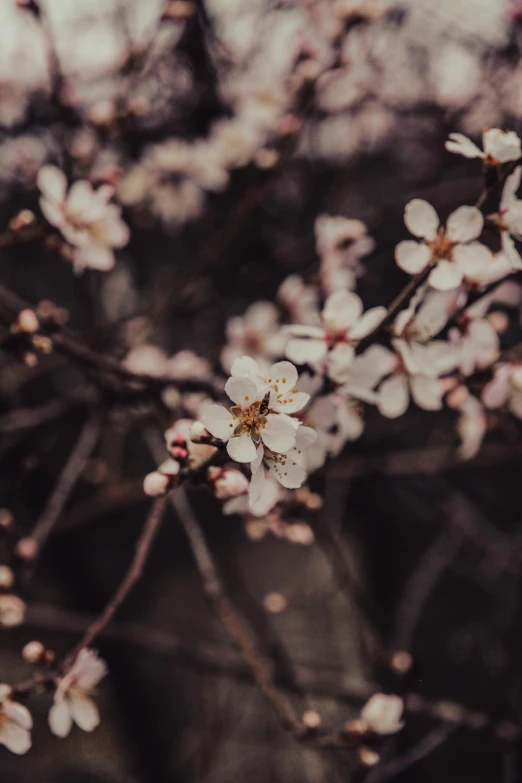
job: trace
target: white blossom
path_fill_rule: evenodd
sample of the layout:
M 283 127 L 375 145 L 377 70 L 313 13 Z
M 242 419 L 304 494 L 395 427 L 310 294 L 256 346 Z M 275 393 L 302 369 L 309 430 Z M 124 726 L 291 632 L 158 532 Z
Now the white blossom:
M 264 503 L 264 494 L 266 490 L 267 477 L 272 476 L 284 487 L 288 489 L 296 489 L 302 486 L 307 476 L 306 471 L 302 464 L 303 460 L 303 453 L 315 440 L 317 436 L 314 430 L 305 426 L 300 426 L 296 433 L 295 446 L 284 454 L 276 453 L 260 444 L 257 449 L 256 458 L 251 464 L 252 474 L 249 490 L 249 509 L 255 509 L 259 503 Z
M 521 155 L 521 140 L 514 131 L 505 132 L 497 128 L 493 128 L 483 131 L 483 151 L 468 138 L 460 133 L 451 133 L 445 144 L 446 149 L 453 153 L 462 155 L 467 158 L 479 158 L 492 165 L 500 164 L 519 159 Z
M 493 256 L 490 250 L 476 240 L 482 232 L 484 220 L 482 214 L 476 207 L 462 206 L 453 212 L 448 219 L 445 229 L 440 227 L 439 219 L 435 210 L 429 203 L 421 199 L 414 199 L 406 205 L 404 218 L 406 226 L 413 235 L 422 238 L 421 242 L 406 240 L 399 243 L 395 251 L 396 262 L 401 269 L 410 274 L 418 274 L 428 267 L 432 267 L 428 279 L 429 285 L 438 290 L 445 291 L 459 287 L 464 278 L 472 278 L 475 273 L 481 273 L 484 266 L 492 262 Z
M 76 180 L 67 193 L 67 181 L 64 173 L 55 166 L 47 165 L 38 170 L 37 183 L 42 194 L 40 206 L 44 215 L 50 224 L 58 228 L 68 243 L 73 246 L 73 262 L 76 269 L 90 268 L 105 271 L 110 270 L 115 262 L 113 249 L 124 247 L 129 241 L 129 229 L 122 219 L 120 207 L 109 202 L 115 192 L 111 185 L 103 185 L 95 191 L 87 180 Z
M 361 299 L 353 292 L 342 290 L 332 293 L 327 299 L 321 316 L 322 326 L 291 325 L 284 328 L 292 337 L 286 347 L 286 354 L 289 359 L 297 364 L 308 364 L 321 367 L 325 363 L 328 376 L 335 381 L 340 380 L 344 371 L 349 367 L 355 356 L 354 344 L 371 332 L 384 318 L 387 310 L 383 307 L 374 307 L 363 314 L 363 305 Z
M 229 372 L 234 361 L 244 355 L 249 355 L 257 361 L 264 362 L 269 366 L 269 361 L 284 353 L 284 346 L 287 340 L 281 330 L 279 323 L 279 316 L 277 308 L 270 302 L 261 301 L 255 303 L 248 308 L 243 316 L 236 316 L 228 320 L 226 328 L 227 342 L 221 352 L 221 363 L 225 371 Z
M 16 595 L 10 594 L 0 594 L 0 627 L 14 627 L 22 624 L 25 618 L 26 610 L 26 605 L 24 601 Z
M 373 251 L 375 244 L 372 238 L 368 236 L 367 229 L 363 221 L 337 216 L 324 215 L 318 217 L 315 222 L 316 249 L 321 259 L 320 272 L 321 287 L 329 294 L 340 289 L 354 290 L 356 283 L 356 278 L 362 274 L 363 270 L 360 260 Z
M 493 379 L 484 387 L 481 397 L 482 401 L 486 408 L 491 409 L 496 409 L 505 407 L 515 416 L 522 419 L 522 366 L 518 364 L 506 363 L 500 363 L 495 369 Z
M 31 715 L 28 709 L 23 705 L 13 700 L 11 687 L 5 684 L 0 684 L 0 744 L 2 744 L 12 752 L 19 755 L 26 753 L 31 748 L 31 731 L 33 723 Z
M 520 186 L 522 167 L 518 166 L 507 179 L 502 193 L 498 215 L 491 216 L 501 232 L 501 241 L 504 257 L 508 260 L 506 265 L 512 267 L 506 269 L 505 276 L 511 272 L 522 269 L 522 259 L 515 246 L 513 238 L 522 239 L 522 200 L 517 199 L 516 194 Z
M 213 488 L 215 496 L 220 500 L 228 500 L 248 493 L 249 482 L 246 476 L 238 470 L 227 468 L 223 468 L 212 466 L 207 473 L 207 477 Z
M 99 711 L 92 697 L 98 684 L 107 673 L 107 667 L 104 661 L 100 659 L 95 651 L 83 647 L 79 652 L 72 666 L 66 674 L 58 680 L 54 698 L 54 703 L 49 713 L 49 725 L 52 733 L 59 737 L 66 737 L 70 732 L 74 721 L 82 730 L 92 732 L 100 723 Z
M 377 734 L 384 735 L 396 733 L 405 725 L 401 718 L 403 714 L 404 706 L 403 700 L 398 695 L 387 695 L 380 693 L 376 693 L 370 698 L 361 711 L 361 717 L 365 722 L 370 730 Z
M 234 362 L 231 369 L 232 374 L 225 386 L 225 391 L 235 405 L 229 410 L 219 405 L 211 405 L 202 416 L 202 422 L 210 433 L 216 437 L 227 441 L 227 450 L 230 457 L 239 462 L 253 462 L 256 458 L 256 450 L 261 441 L 272 453 L 284 454 L 292 449 L 296 442 L 296 433 L 300 422 L 291 416 L 301 410 L 309 400 L 309 395 L 298 391 L 296 386 L 298 378 L 297 369 L 289 362 L 285 361 L 273 364 L 265 374 L 251 357 L 244 356 Z
M 451 405 L 450 398 L 447 403 L 461 412 L 457 424 L 457 431 L 460 437 L 461 441 L 458 451 L 460 458 L 464 460 L 469 460 L 476 456 L 482 443 L 487 427 L 487 420 L 484 407 L 480 400 L 468 393 L 463 395 L 463 399 L 456 405 Z

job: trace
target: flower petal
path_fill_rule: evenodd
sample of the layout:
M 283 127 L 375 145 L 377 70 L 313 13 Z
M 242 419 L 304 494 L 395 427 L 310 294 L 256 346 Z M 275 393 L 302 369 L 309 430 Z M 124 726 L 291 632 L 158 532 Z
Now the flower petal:
M 14 723 L 7 721 L 0 729 L 0 743 L 4 745 L 12 752 L 18 755 L 26 753 L 31 748 L 31 736 L 28 730 L 21 727 Z
M 265 445 L 274 452 L 283 454 L 295 446 L 296 440 L 296 431 L 299 425 L 298 421 L 284 414 L 279 414 L 268 414 L 265 427 L 261 431 L 261 437 Z
M 395 259 L 397 264 L 401 269 L 409 274 L 416 274 L 422 271 L 427 265 L 431 258 L 431 252 L 426 244 L 417 242 L 413 240 L 406 240 L 399 243 L 395 250 Z
M 343 290 L 339 290 L 328 296 L 322 314 L 323 320 L 328 331 L 339 331 L 350 328 L 357 320 L 360 316 L 363 310 L 362 302 L 359 296 L 351 291 Z
M 256 447 L 248 433 L 244 433 L 239 436 L 234 437 L 229 440 L 227 446 L 227 452 L 232 459 L 241 463 L 246 463 L 253 462 L 256 457 Z
M 352 363 L 354 359 L 355 353 L 353 346 L 347 343 L 339 343 L 328 353 L 327 364 L 327 373 L 329 378 L 337 383 L 341 383 L 345 381 L 349 374 Z
M 33 722 L 31 714 L 25 706 L 17 702 L 6 700 L 2 706 L 2 710 L 5 716 L 10 720 L 16 723 L 23 728 L 28 730 L 32 728 Z
M 455 288 L 462 282 L 463 274 L 461 269 L 457 263 L 442 259 L 431 272 L 428 279 L 429 284 L 434 288 L 438 290 L 445 291 Z
M 386 308 L 382 306 L 378 306 L 370 309 L 365 313 L 362 316 L 350 331 L 350 338 L 354 340 L 360 340 L 375 329 L 385 317 L 387 312 Z
M 518 166 L 515 170 L 506 180 L 503 190 L 500 205 L 502 210 L 505 211 L 509 209 L 516 200 L 516 194 L 520 186 L 522 171 L 522 167 Z
M 445 148 L 450 152 L 462 155 L 467 158 L 481 158 L 485 157 L 484 153 L 480 149 L 480 148 L 464 135 L 459 133 L 452 133 L 448 135 L 450 140 L 445 142 Z
M 434 208 L 427 201 L 420 199 L 413 199 L 405 207 L 404 219 L 406 227 L 415 236 L 431 241 L 436 237 L 440 222 L 437 214 Z
M 55 202 L 61 202 L 64 200 L 67 188 L 67 180 L 64 172 L 54 165 L 44 165 L 38 172 L 36 181 L 38 187 L 44 196 L 48 199 Z
M 63 698 L 55 701 L 49 712 L 48 720 L 50 729 L 53 734 L 59 737 L 63 738 L 69 735 L 73 723 L 71 714 L 68 703 Z
M 408 381 L 407 376 L 403 373 L 395 373 L 388 379 L 384 381 L 379 390 L 378 407 L 381 414 L 388 418 L 395 418 L 399 417 L 405 413 L 408 407 L 409 400 Z
M 415 375 L 410 378 L 410 385 L 412 397 L 416 404 L 420 407 L 426 410 L 438 410 L 442 408 L 443 387 L 440 381 L 434 378 L 429 378 L 423 375 Z
M 225 391 L 232 401 L 244 408 L 249 408 L 254 402 L 258 400 L 258 389 L 254 381 L 244 377 L 230 377 L 225 385 Z
M 465 206 L 461 206 L 449 216 L 446 227 L 446 235 L 451 242 L 468 242 L 477 238 L 480 234 L 482 230 L 484 222 L 482 213 L 475 207 Z
M 290 340 L 287 345 L 285 351 L 287 357 L 294 363 L 299 365 L 307 363 L 313 364 L 324 359 L 328 350 L 327 345 L 324 339 L 306 339 L 296 338 Z
M 273 387 L 275 383 L 278 386 L 277 393 L 284 395 L 291 391 L 296 386 L 298 379 L 298 373 L 296 367 L 289 361 L 281 361 L 272 365 L 268 371 L 267 382 Z
M 291 489 L 300 488 L 306 479 L 306 473 L 305 469 L 290 458 L 290 456 L 287 456 L 281 460 L 268 462 L 269 468 L 271 472 L 277 479 L 280 484 L 286 488 Z
M 70 693 L 70 707 L 72 718 L 82 731 L 91 732 L 100 724 L 100 717 L 98 708 L 92 699 L 85 694 L 79 695 L 75 693 Z
M 206 428 L 214 437 L 222 439 L 229 439 L 233 434 L 235 425 L 238 423 L 229 410 L 220 405 L 213 404 L 206 409 L 201 418 L 201 420 Z
M 521 156 L 521 142 L 517 134 L 513 131 L 505 132 L 497 128 L 493 128 L 485 131 L 483 135 L 483 142 L 485 152 L 493 157 L 500 163 L 519 159 Z

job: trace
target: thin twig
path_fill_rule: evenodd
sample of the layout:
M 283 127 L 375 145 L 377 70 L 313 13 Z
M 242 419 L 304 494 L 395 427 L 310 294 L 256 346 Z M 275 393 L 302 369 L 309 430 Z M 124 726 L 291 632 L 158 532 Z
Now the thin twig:
M 113 596 L 100 615 L 88 628 L 82 638 L 67 657 L 67 661 L 72 661 L 82 648 L 91 646 L 100 633 L 105 629 L 134 586 L 141 577 L 149 556 L 153 542 L 160 526 L 167 503 L 167 498 L 163 497 L 154 501 L 140 537 L 137 543 L 134 557 L 126 574 Z
M 420 741 L 404 754 L 388 762 L 378 766 L 370 773 L 366 779 L 365 783 L 383 783 L 401 772 L 402 772 L 431 753 L 444 742 L 456 727 L 447 725 L 443 725 L 432 730 Z
M 52 529 L 58 520 L 73 489 L 89 457 L 97 443 L 101 427 L 101 418 L 98 413 L 89 418 L 84 426 L 77 442 L 69 457 L 65 466 L 40 518 L 34 528 L 31 536 L 40 551 L 44 545 Z

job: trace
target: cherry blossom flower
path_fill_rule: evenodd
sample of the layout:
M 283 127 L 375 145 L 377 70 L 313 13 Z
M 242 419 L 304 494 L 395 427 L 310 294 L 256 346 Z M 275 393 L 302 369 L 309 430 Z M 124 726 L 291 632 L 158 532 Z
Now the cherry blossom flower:
M 324 464 L 327 457 L 335 457 L 341 452 L 346 442 L 356 440 L 362 433 L 364 429 L 364 422 L 359 404 L 346 395 L 341 387 L 338 393 L 334 393 L 317 397 L 306 411 L 303 420 L 304 424 L 311 427 L 316 433 L 316 439 L 303 452 L 304 464 L 308 473 L 316 470 Z
M 25 602 L 17 596 L 12 594 L 2 594 L 0 597 L 0 626 L 8 628 L 17 626 L 23 623 L 27 609 Z
M 316 325 L 320 323 L 320 314 L 318 308 L 318 292 L 315 286 L 305 284 L 301 277 L 297 275 L 289 275 L 280 286 L 277 293 L 277 298 L 287 312 L 290 322 Z
M 248 493 L 249 482 L 246 476 L 238 470 L 213 466 L 208 469 L 207 476 L 209 482 L 213 488 L 215 496 L 220 500 L 226 500 Z
M 506 270 L 505 275 L 510 272 L 522 269 L 522 259 L 515 246 L 513 238 L 522 239 L 522 200 L 517 199 L 516 194 L 520 186 L 522 167 L 518 166 L 507 179 L 502 192 L 498 215 L 493 215 L 490 219 L 496 224 L 500 231 L 503 254 L 512 265 L 511 269 Z
M 206 411 L 201 420 L 209 432 L 216 437 L 228 441 L 227 450 L 230 457 L 239 462 L 253 462 L 256 458 L 256 450 L 261 441 L 272 453 L 283 454 L 291 450 L 296 442 L 296 433 L 300 423 L 289 415 L 296 413 L 306 405 L 310 395 L 298 392 L 296 385 L 298 377 L 296 368 L 289 362 L 284 361 L 272 365 L 264 375 L 256 361 L 246 356 L 235 361 L 231 369 L 232 376 L 225 385 L 225 391 L 235 405 L 229 410 L 219 405 L 211 405 Z
M 95 651 L 83 647 L 78 654 L 72 666 L 66 674 L 58 680 L 54 698 L 54 703 L 49 713 L 49 725 L 52 733 L 59 737 L 66 737 L 70 732 L 74 721 L 83 731 L 91 732 L 100 724 L 100 718 L 98 708 L 91 697 L 94 693 L 97 685 L 107 673 L 107 667 L 104 661 L 100 659 Z
M 487 427 L 487 420 L 484 407 L 480 400 L 468 393 L 463 395 L 463 399 L 455 405 L 451 404 L 451 400 L 448 398 L 448 404 L 458 410 L 460 414 L 457 424 L 457 431 L 460 437 L 461 441 L 458 451 L 460 458 L 464 460 L 472 459 L 479 452 Z
M 326 369 L 330 378 L 335 381 L 341 376 L 343 371 L 352 363 L 355 353 L 353 345 L 372 331 L 386 315 L 385 307 L 374 307 L 363 314 L 363 305 L 360 297 L 350 291 L 342 290 L 329 295 L 325 303 L 321 318 L 322 326 L 291 325 L 284 328 L 292 337 L 286 347 L 286 356 L 297 365 L 307 363 L 313 366 L 326 362 Z
M 466 376 L 488 367 L 498 359 L 500 348 L 500 344 L 498 334 L 489 320 L 485 318 L 467 318 L 462 321 L 458 328 L 451 329 L 448 336 L 451 341 L 460 348 L 460 359 L 459 368 L 462 374 Z
M 444 341 L 433 341 L 426 345 L 415 343 L 411 344 L 401 339 L 393 339 L 393 345 L 396 351 L 395 358 L 396 364 L 390 376 L 380 385 L 375 401 L 381 414 L 388 418 L 395 418 L 404 414 L 408 407 L 410 394 L 416 404 L 426 410 L 441 410 L 444 387 L 438 377 L 454 368 L 460 354 L 453 347 Z M 382 369 L 386 369 L 386 357 L 384 353 L 381 363 Z M 387 357 L 390 363 L 391 357 Z
M 2 744 L 12 752 L 19 755 L 26 753 L 31 748 L 31 731 L 33 723 L 31 715 L 28 709 L 23 705 L 17 702 L 12 699 L 12 690 L 10 686 L 5 684 L 0 684 L 0 744 Z
M 361 711 L 361 718 L 367 725 L 369 730 L 377 734 L 384 735 L 396 733 L 405 725 L 401 719 L 404 708 L 403 700 L 398 695 L 387 695 L 380 693 L 372 695 Z
M 506 407 L 516 417 L 522 419 L 522 366 L 518 364 L 506 363 L 501 363 L 495 369 L 493 379 L 484 387 L 481 397 L 482 401 L 486 408 L 491 409 L 495 409 Z
M 422 243 L 407 239 L 396 246 L 395 256 L 398 266 L 409 274 L 418 274 L 428 267 L 433 267 L 427 280 L 434 289 L 445 291 L 458 287 L 464 279 L 482 270 L 483 266 L 491 262 L 493 257 L 491 251 L 480 243 L 475 241 L 482 232 L 484 219 L 477 207 L 462 206 L 453 212 L 448 219 L 445 229 L 441 228 L 436 211 L 429 203 L 421 199 L 414 199 L 406 205 L 404 218 L 406 226 L 412 234 L 422 239 Z
M 514 131 L 505 132 L 497 128 L 493 128 L 483 131 L 483 151 L 468 138 L 460 133 L 451 133 L 445 144 L 446 149 L 450 152 L 462 155 L 467 158 L 479 158 L 489 165 L 496 165 L 519 159 L 521 155 L 521 140 Z
M 360 260 L 373 251 L 375 244 L 372 238 L 368 236 L 367 229 L 363 221 L 337 216 L 325 215 L 318 216 L 315 223 L 316 249 L 321 259 L 320 276 L 322 287 L 328 294 L 340 289 L 347 289 L 351 290 L 355 289 L 356 279 L 364 272 Z
M 55 166 L 47 165 L 38 170 L 37 184 L 42 194 L 40 206 L 44 215 L 50 224 L 58 228 L 68 243 L 73 246 L 73 263 L 77 271 L 88 268 L 104 271 L 110 270 L 114 265 L 115 261 L 113 249 L 123 247 L 128 243 L 130 234 L 129 229 L 122 219 L 120 207 L 109 202 L 115 192 L 111 185 L 103 185 L 95 191 L 87 180 L 77 180 L 67 192 L 67 181 L 63 172 Z
M 226 328 L 227 343 L 221 351 L 221 363 L 225 371 L 229 372 L 234 361 L 244 355 L 248 355 L 260 362 L 264 361 L 268 367 L 270 360 L 284 353 L 284 346 L 287 340 L 280 328 L 278 311 L 273 303 L 261 301 L 255 303 L 248 308 L 243 316 L 235 316 L 228 321 Z

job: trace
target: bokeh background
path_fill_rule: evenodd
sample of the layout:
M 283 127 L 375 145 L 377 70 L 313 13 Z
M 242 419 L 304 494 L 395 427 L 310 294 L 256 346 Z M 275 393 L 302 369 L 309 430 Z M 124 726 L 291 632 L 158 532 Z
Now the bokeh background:
M 326 26 L 332 3 L 223 0 L 170 5 L 169 16 L 160 0 L 51 0 L 23 9 L 12 0 L 0 1 L 0 205 L 2 226 L 22 207 L 37 208 L 35 173 L 48 159 L 94 179 L 118 178 L 132 237 L 112 273 L 75 276 L 67 262 L 35 243 L 1 249 L 0 283 L 33 303 L 49 298 L 70 312 L 70 323 L 92 346 L 122 357 L 140 341 L 153 341 L 168 353 L 191 348 L 218 366 L 227 319 L 261 298 L 273 301 L 280 282 L 291 273 L 310 274 L 317 265 L 313 225 L 320 213 L 339 214 L 364 220 L 377 244 L 357 288 L 367 306 L 390 303 L 407 279 L 393 263 L 393 246 L 404 237 L 403 208 L 412 197 L 427 198 L 444 218 L 458 205 L 475 201 L 482 187 L 481 167 L 444 151 L 446 134 L 457 130 L 476 137 L 487 125 L 522 130 L 521 7 L 498 0 L 410 0 L 346 26 L 331 64 L 298 95 L 299 132 L 281 143 L 275 167 L 253 163 L 234 169 L 224 186 L 164 184 L 152 165 L 144 199 L 124 177 L 154 157 L 152 149 L 169 139 L 205 139 L 218 119 L 230 115 L 229 95 L 249 88 L 272 61 L 284 60 L 287 31 L 309 12 L 319 30 Z M 310 486 L 325 497 L 310 547 L 269 536 L 258 542 L 247 537 L 239 516 L 223 517 L 218 503 L 203 489 L 190 490 L 191 502 L 205 530 L 229 595 L 247 616 L 282 685 L 301 710 L 316 709 L 331 728 L 356 715 L 366 695 L 384 686 L 403 694 L 411 710 L 405 729 L 382 745 L 383 767 L 358 769 L 344 751 L 307 749 L 286 736 L 208 607 L 186 541 L 172 510 L 168 513 L 143 578 L 98 645 L 111 670 L 101 689 L 102 726 L 91 735 L 75 731 L 66 742 L 48 733 L 46 699 L 34 700 L 35 731 L 32 751 L 20 759 L 0 749 L 0 781 L 27 783 L 306 783 L 394 780 L 398 783 L 514 783 L 520 779 L 521 659 L 520 575 L 522 563 L 519 427 L 513 423 L 491 437 L 476 458 L 466 463 L 456 457 L 455 413 L 414 410 L 395 422 L 370 412 L 364 436 L 313 478 Z M 148 505 L 141 490 L 142 476 L 155 467 L 142 437 L 151 420 L 150 407 L 136 403 L 113 405 L 104 419 L 102 436 L 33 574 L 22 571 L 20 593 L 29 606 L 25 626 L 0 632 L 0 679 L 21 680 L 31 672 L 19 653 L 25 643 L 38 638 L 60 654 L 66 652 L 118 584 L 129 561 Z M 52 355 L 30 370 L 6 357 L 0 366 L 0 505 L 11 510 L 21 533 L 30 533 L 87 418 L 89 380 L 82 371 Z M 389 656 L 395 649 L 410 652 L 414 666 L 402 677 L 390 670 Z M 283 593 L 288 605 L 281 614 L 266 610 L 266 595 Z M 37 408 L 36 418 L 13 422 L 12 410 Z

